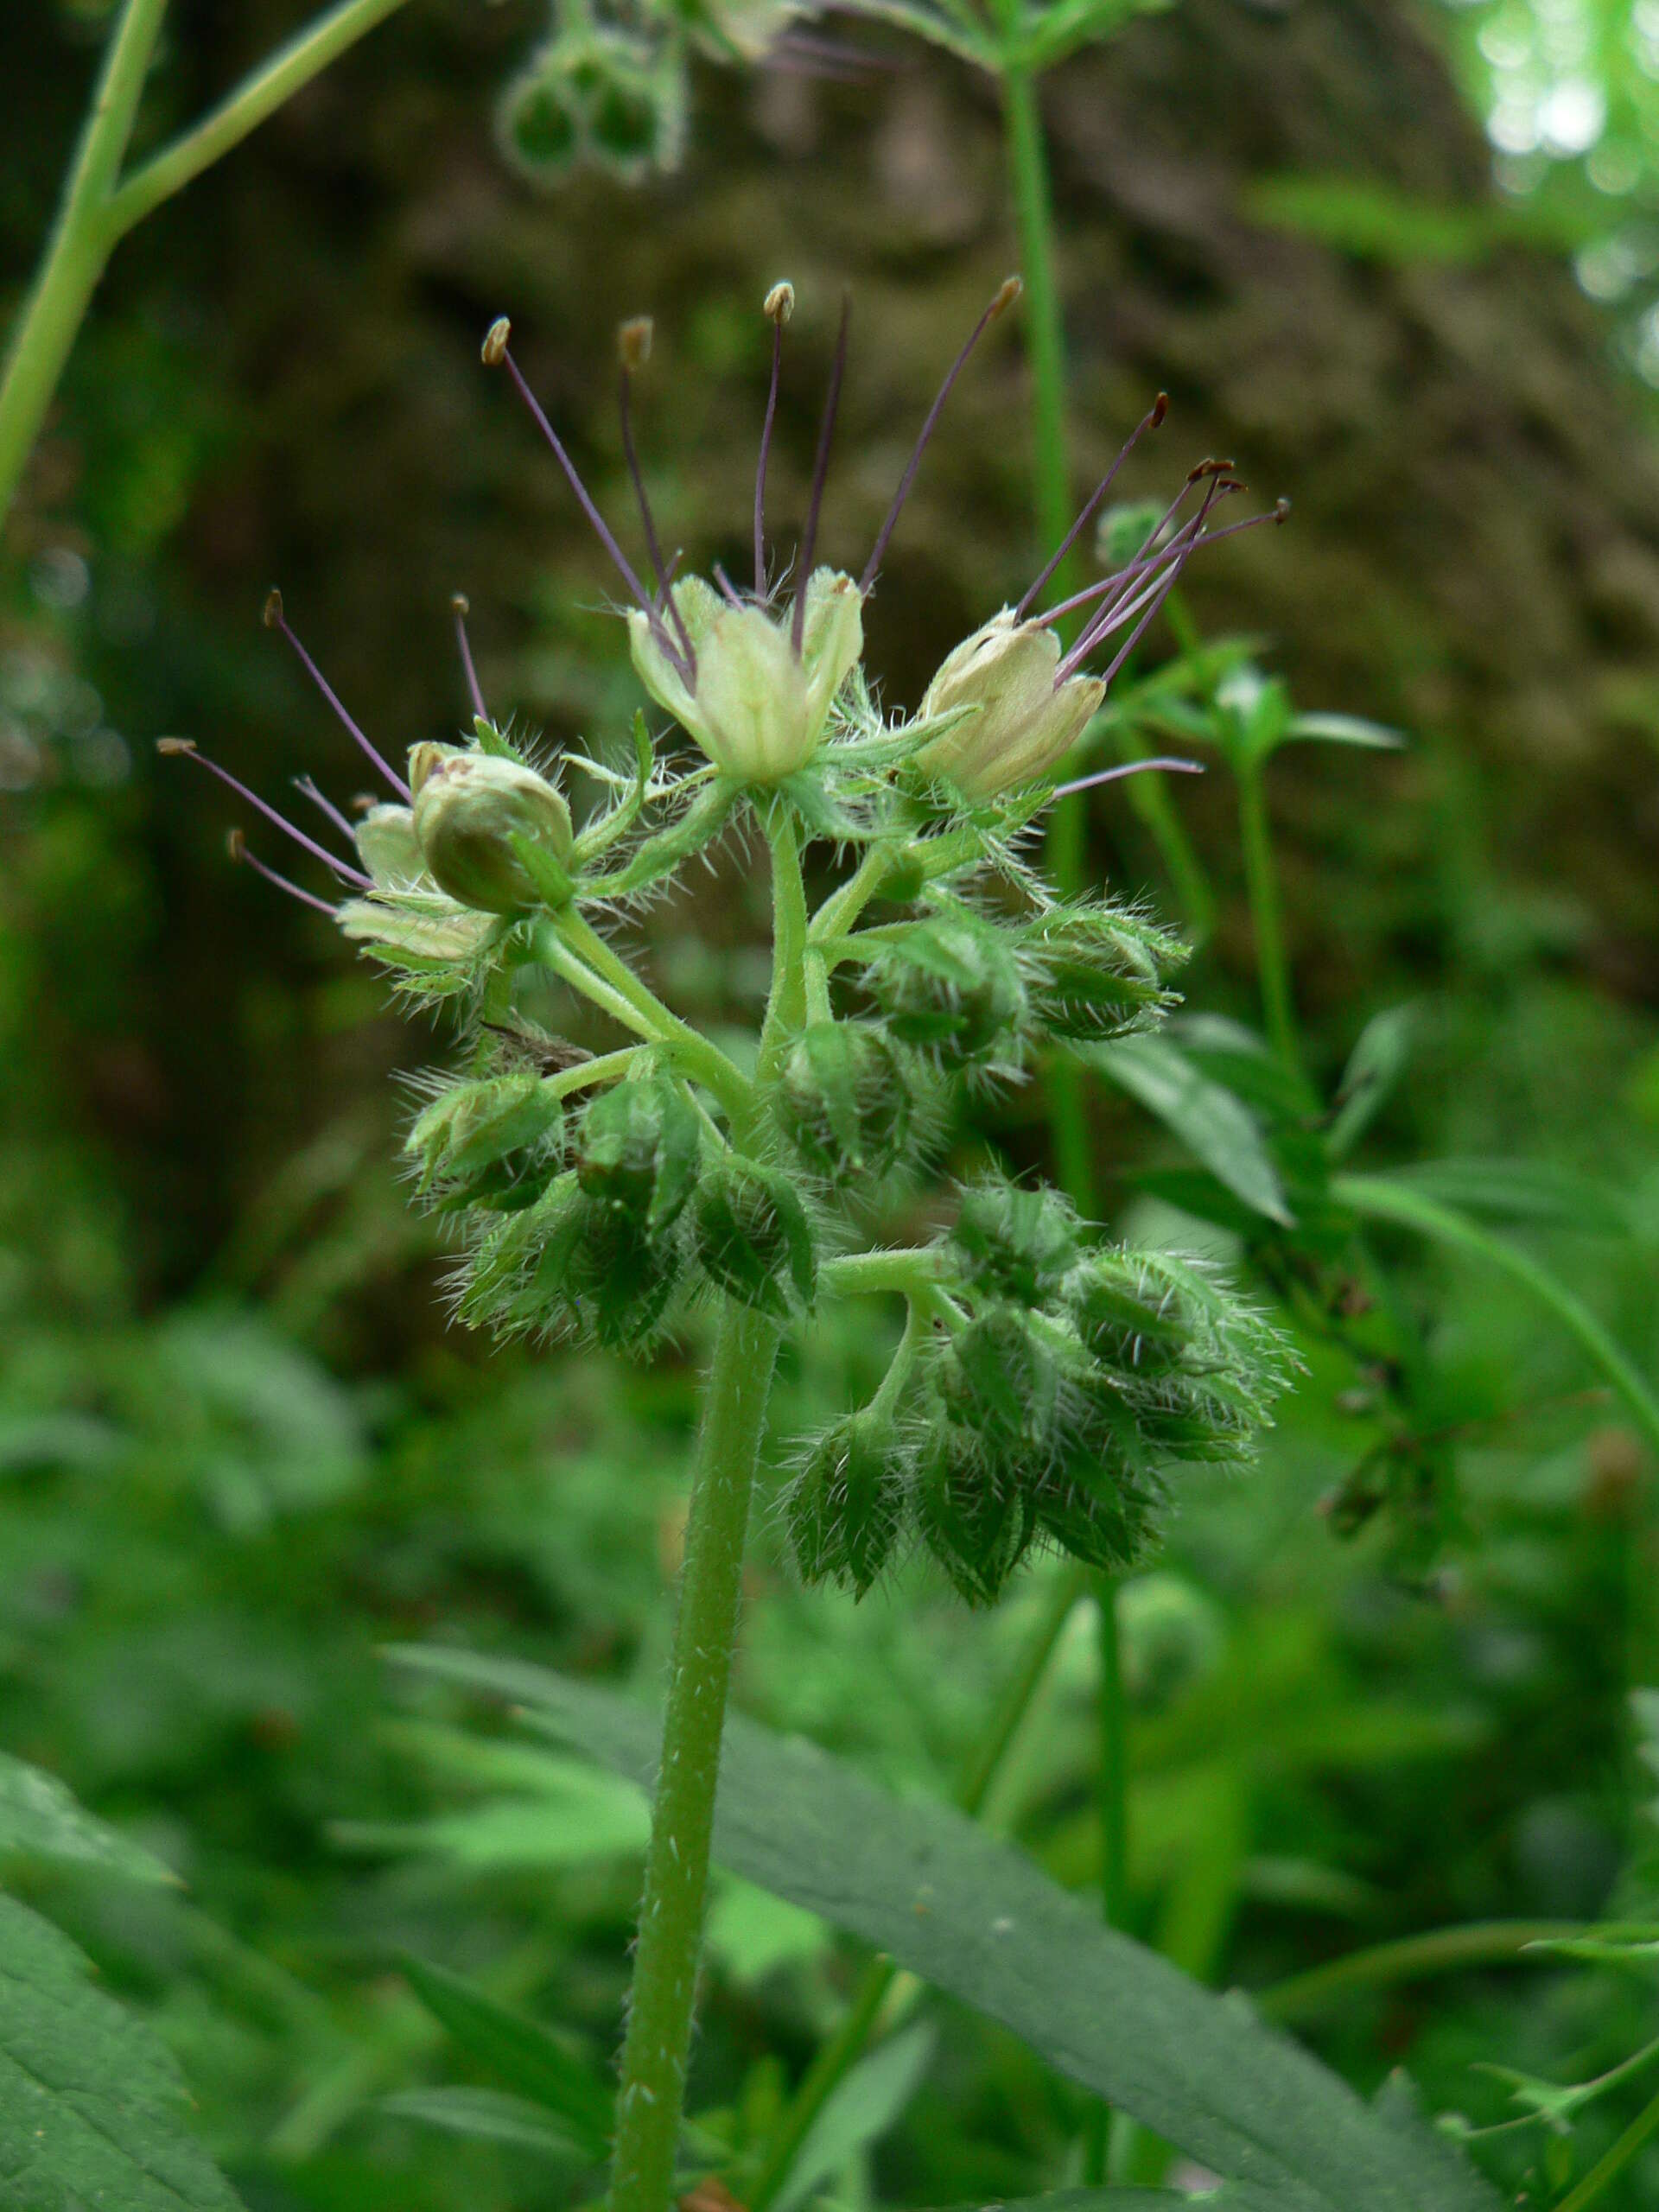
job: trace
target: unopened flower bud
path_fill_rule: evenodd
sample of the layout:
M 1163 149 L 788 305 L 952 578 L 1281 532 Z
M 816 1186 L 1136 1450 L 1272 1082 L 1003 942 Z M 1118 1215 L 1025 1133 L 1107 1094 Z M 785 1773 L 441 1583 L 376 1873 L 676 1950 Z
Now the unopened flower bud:
M 540 1195 L 554 1154 L 563 1112 L 559 1103 L 538 1075 L 525 1071 L 457 1084 L 432 1102 L 417 1117 L 404 1144 L 405 1154 L 420 1163 L 419 1192 L 424 1197 L 438 1188 L 446 1207 L 480 1202 L 505 1211 L 526 1206 Z
M 942 1406 L 950 1421 L 975 1438 L 980 1451 L 1000 1465 L 1025 1466 L 1034 1474 L 1046 1454 L 1059 1400 L 1062 1375 L 1058 1355 L 1034 1332 L 1026 1314 L 1007 1305 L 991 1305 L 952 1339 L 936 1364 L 935 1381 Z
M 1018 1027 L 1027 1013 L 1027 994 L 1015 953 L 995 925 L 964 913 L 918 921 L 882 950 L 869 970 L 872 985 L 889 1019 L 893 1033 L 903 1042 L 927 1049 L 947 1065 L 957 1065 L 989 1058 Z
M 573 839 L 569 808 L 556 787 L 531 768 L 499 755 L 468 749 L 423 745 L 410 754 L 414 829 L 429 872 L 438 886 L 461 904 L 489 913 L 517 914 L 546 900 L 547 885 L 514 846 L 519 840 L 561 870 L 570 856 Z
M 1166 511 L 1159 500 L 1117 503 L 1106 508 L 1096 524 L 1095 547 L 1096 557 L 1104 569 L 1114 573 L 1133 563 L 1152 538 Z
M 946 1427 L 935 1437 L 923 1458 L 914 1496 L 917 1518 L 925 1542 L 962 1598 L 969 1606 L 984 1607 L 995 1603 L 1033 1538 L 1036 1526 L 1027 1489 L 1006 1471 L 987 1465 L 970 1439 Z
M 1041 777 L 1071 751 L 1104 697 L 1105 686 L 1093 677 L 1072 676 L 1056 684 L 1062 648 L 1052 628 L 1035 621 L 1018 621 L 1006 607 L 946 657 L 930 683 L 918 710 L 923 719 L 973 709 L 914 755 L 915 766 L 928 776 L 945 780 L 971 803 L 984 802 Z
M 861 603 L 856 583 L 849 576 L 824 568 L 809 579 L 800 651 L 794 649 L 789 610 L 777 616 L 756 604 L 733 605 L 697 576 L 673 584 L 672 599 L 694 658 L 689 664 L 673 643 L 678 633 L 637 608 L 628 617 L 634 667 L 652 698 L 678 721 L 715 765 L 738 781 L 773 786 L 806 764 L 818 749 L 835 696 L 862 651 Z
M 775 1109 L 791 1143 L 805 1166 L 833 1185 L 884 1173 L 901 1155 L 909 1129 L 911 1101 L 897 1053 L 880 1029 L 869 1024 L 827 1020 L 810 1025 L 795 1043 L 782 1069 Z
M 576 1149 L 576 1171 L 582 1192 L 658 1236 L 680 1216 L 696 1185 L 700 1165 L 701 1134 L 696 1112 L 682 1085 L 668 1076 L 622 1084 L 593 1099 L 584 1116 Z
M 1044 1187 L 1025 1189 L 999 1179 L 974 1185 L 964 1192 L 950 1240 L 969 1285 L 987 1295 L 1033 1309 L 1053 1297 L 1078 1256 L 1078 1223 L 1071 1208 L 1057 1192 Z
M 826 1580 L 851 1590 L 857 1599 L 865 1595 L 887 1564 L 904 1528 L 909 1503 L 908 1457 L 892 1434 L 861 1414 L 837 1421 L 815 1440 L 803 1467 L 784 1496 L 783 1511 L 791 1546 L 803 1580 L 811 1586 Z
M 795 1306 L 810 1306 L 816 1288 L 817 1259 L 810 1226 L 798 1197 L 780 1174 L 735 1156 L 724 1160 L 703 1179 L 694 1202 L 692 1231 L 696 1259 L 711 1281 L 738 1301 L 783 1319 Z
M 1022 948 L 1033 975 L 1032 996 L 1035 1017 L 1054 1037 L 1104 1042 L 1142 1026 L 1179 1001 L 1163 984 L 1163 972 L 1184 963 L 1189 950 L 1179 938 L 1130 910 L 1101 904 L 1054 908 L 1033 919 L 1023 934 Z

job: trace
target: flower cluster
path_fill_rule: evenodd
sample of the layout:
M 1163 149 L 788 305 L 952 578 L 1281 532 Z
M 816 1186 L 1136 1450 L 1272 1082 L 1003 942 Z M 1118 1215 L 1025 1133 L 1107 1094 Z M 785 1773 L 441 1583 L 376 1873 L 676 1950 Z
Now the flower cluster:
M 414 1001 L 449 1006 L 464 1037 L 463 1065 L 431 1080 L 406 1144 L 418 1197 L 460 1224 L 455 1299 L 464 1319 L 501 1332 L 570 1334 L 642 1352 L 699 1301 L 737 1300 L 781 1333 L 830 1296 L 902 1297 L 909 1322 L 877 1397 L 816 1440 L 787 1495 L 787 1528 L 803 1573 L 863 1590 L 910 1537 L 923 1541 L 970 1602 L 988 1602 L 1039 1539 L 1098 1564 L 1127 1563 L 1152 1529 L 1170 1463 L 1241 1452 L 1264 1417 L 1281 1367 L 1274 1335 L 1207 1273 L 1164 1255 L 1102 1246 L 1052 1192 L 986 1179 L 964 1192 L 950 1236 L 896 1253 L 867 1243 L 892 1194 L 937 1178 L 962 1092 L 1018 1079 L 1049 1055 L 1150 1025 L 1169 1007 L 1184 947 L 1138 908 L 1107 899 L 1058 901 L 1021 854 L 1022 836 L 1058 795 L 1126 772 L 1109 768 L 1056 787 L 1114 678 L 1196 550 L 1230 533 L 1212 516 L 1240 487 L 1229 463 L 1200 463 L 1104 577 L 1054 607 L 1038 602 L 1134 448 L 1166 415 L 1159 397 L 1029 589 L 946 656 L 910 720 L 877 709 L 862 663 L 862 612 L 944 404 L 978 341 L 1019 292 L 1012 279 L 993 298 L 943 381 L 861 572 L 814 565 L 848 335 L 842 312 L 805 522 L 789 570 L 772 566 L 766 523 L 767 463 L 794 292 L 780 283 L 766 296 L 772 364 L 753 493 L 753 582 L 683 575 L 664 556 L 634 448 L 631 396 L 652 339 L 643 321 L 620 334 L 621 435 L 652 582 L 645 582 L 589 493 L 496 322 L 482 358 L 506 372 L 624 585 L 629 651 L 644 690 L 696 750 L 669 753 L 638 715 L 626 765 L 573 753 L 556 766 L 517 741 L 485 706 L 458 598 L 454 621 L 474 715 L 467 737 L 413 747 L 402 772 L 374 750 L 296 637 L 275 591 L 265 610 L 388 790 L 350 818 L 306 779 L 297 787 L 322 818 L 314 837 L 182 739 L 162 741 L 211 772 L 334 878 L 334 899 L 282 877 L 234 832 L 235 855 L 337 922 Z M 770 844 L 775 910 L 772 988 L 752 1065 L 678 1017 L 612 943 L 606 928 L 746 822 Z M 617 1033 L 596 1053 L 538 1027 L 523 987 L 550 976 Z M 818 840 L 852 859 L 816 912 L 806 901 L 802 851 Z M 566 772 L 596 795 L 573 807 Z

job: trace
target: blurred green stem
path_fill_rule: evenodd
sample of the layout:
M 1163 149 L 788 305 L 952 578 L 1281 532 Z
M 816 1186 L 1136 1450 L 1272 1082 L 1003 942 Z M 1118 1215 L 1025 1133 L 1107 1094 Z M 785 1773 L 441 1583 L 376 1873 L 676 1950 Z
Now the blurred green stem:
M 121 175 L 150 60 L 166 11 L 167 0 L 125 0 L 109 42 L 98 86 L 67 175 L 56 221 L 11 336 L 0 382 L 0 523 L 3 522 L 97 286 L 116 245 L 137 222 L 226 153 L 343 52 L 405 0 L 343 0 L 245 78 L 207 117 L 122 181 Z
M 1301 1063 L 1276 870 L 1273 855 L 1262 763 L 1242 753 L 1233 763 L 1238 791 L 1240 830 L 1266 1030 L 1275 1052 L 1288 1068 L 1300 1069 Z
M 1650 1941 L 1656 1930 L 1645 1923 L 1497 1921 L 1435 1929 L 1355 1951 L 1255 1993 L 1252 2002 L 1263 2018 L 1278 2023 L 1299 2019 L 1349 1992 L 1379 1989 L 1468 1967 L 1526 1962 L 1532 1946 L 1597 1937 L 1611 1940 Z M 1544 1966 L 1560 1963 L 1552 1953 L 1541 1952 L 1536 1962 Z
M 1101 1840 L 1101 1894 L 1103 1914 L 1109 1927 L 1122 1926 L 1127 1898 L 1128 1834 L 1127 1770 L 1127 1718 L 1122 1682 L 1119 1582 L 1103 1573 L 1094 1579 L 1099 1660 L 1096 1799 Z M 1111 2135 L 1111 2109 L 1103 2102 L 1094 2105 L 1085 2128 L 1083 2179 L 1084 2187 L 1102 2187 L 1107 2180 Z
M 671 2199 L 691 2037 L 721 1745 L 736 1633 L 751 1493 L 781 1327 L 771 1318 L 728 1300 L 722 1305 L 709 1374 L 690 1510 L 677 1629 L 622 2062 L 614 2159 L 608 2202 L 612 2212 L 663 2212 Z
M 1656 2095 L 1630 2125 L 1559 2205 L 1555 2212 L 1581 2212 L 1599 2199 L 1659 2128 L 1659 2095 Z
M 1524 1254 L 1462 1215 L 1443 1206 L 1401 1181 L 1383 1178 L 1348 1175 L 1334 1179 L 1332 1196 L 1364 1217 L 1412 1230 L 1438 1243 L 1491 1264 L 1524 1288 L 1561 1324 L 1620 1396 L 1650 1450 L 1659 1454 L 1659 1399 L 1600 1321 L 1568 1288 Z
M 849 2008 L 835 2035 L 821 2048 L 797 2091 L 772 2144 L 760 2177 L 745 2197 L 751 2212 L 766 2212 L 783 2185 L 807 2136 L 833 2091 L 861 2056 L 899 1969 L 888 1959 L 874 1958 L 866 1967 Z M 1087 1575 L 1080 1567 L 1063 1577 L 1027 1645 L 1018 1670 L 1007 1685 L 981 1751 L 963 1777 L 955 1801 L 962 1812 L 975 1817 L 982 1810 L 1035 1700 L 1065 1624 L 1087 1586 Z

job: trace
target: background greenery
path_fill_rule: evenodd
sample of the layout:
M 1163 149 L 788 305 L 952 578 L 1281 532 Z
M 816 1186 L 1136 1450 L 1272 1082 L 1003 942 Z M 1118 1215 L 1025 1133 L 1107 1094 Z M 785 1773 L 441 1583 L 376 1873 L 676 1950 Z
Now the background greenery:
M 776 464 L 776 512 L 798 511 L 843 283 L 854 289 L 854 346 L 828 530 L 832 555 L 861 556 L 938 364 L 1014 258 L 993 88 L 895 35 L 834 25 L 859 57 L 850 77 L 696 63 L 681 167 L 625 182 L 586 171 L 550 195 L 524 182 L 497 149 L 499 89 L 546 30 L 537 9 L 418 0 L 122 247 L 76 353 L 0 564 L 0 1744 L 59 1775 L 183 1887 L 91 1879 L 73 1866 L 19 1866 L 60 1923 L 180 2055 L 206 2138 L 257 2212 L 563 2202 L 563 2184 L 524 2150 L 436 2134 L 387 2098 L 482 2079 L 400 1973 L 408 1953 L 474 1974 L 499 1995 L 611 2049 L 644 1830 L 620 1788 L 575 1771 L 535 1784 L 456 1722 L 467 1709 L 389 1678 L 377 1649 L 410 1637 L 548 1660 L 655 1688 L 677 1541 L 690 1359 L 647 1375 L 596 1361 L 486 1356 L 444 1326 L 441 1256 L 391 1164 L 405 1107 L 391 1077 L 442 1052 L 442 1036 L 400 1027 L 322 923 L 223 864 L 225 812 L 202 783 L 168 775 L 149 741 L 196 736 L 273 791 L 286 774 L 346 774 L 341 740 L 259 626 L 261 596 L 279 580 L 299 629 L 369 730 L 396 746 L 452 731 L 464 701 L 446 615 L 465 589 L 487 695 L 556 740 L 615 728 L 635 704 L 601 570 L 551 467 L 477 365 L 477 341 L 509 309 L 521 354 L 584 465 L 613 503 L 613 329 L 649 309 L 658 350 L 639 400 L 647 465 L 664 534 L 698 560 L 740 554 L 766 369 L 760 292 L 783 274 L 800 292 Z M 1408 1069 L 1367 1136 L 1370 1164 L 1432 1154 L 1534 1162 L 1592 1178 L 1517 1238 L 1578 1290 L 1650 1374 L 1659 1366 L 1659 485 L 1643 351 L 1654 165 L 1651 26 L 1635 10 L 1189 1 L 1082 54 L 1052 80 L 1052 137 L 1079 485 L 1165 386 L 1176 456 L 1232 453 L 1294 528 L 1246 538 L 1193 573 L 1194 613 L 1208 626 L 1251 634 L 1302 704 L 1373 716 L 1410 733 L 1398 754 L 1299 747 L 1268 778 L 1315 1072 L 1329 1085 L 1369 1018 L 1409 1000 L 1416 1008 Z M 1193 1497 L 1156 1571 L 1124 1594 L 1131 1698 L 1131 1925 L 1201 1978 L 1268 1989 L 1320 1961 L 1397 1935 L 1510 1916 L 1654 1917 L 1659 1853 L 1630 1693 L 1659 1679 L 1654 1467 L 1597 1378 L 1547 1319 L 1502 1279 L 1398 1246 L 1403 1299 L 1429 1335 L 1443 1400 L 1430 1441 L 1455 1471 L 1427 1540 L 1380 1515 L 1344 1541 L 1320 1511 L 1377 1442 L 1376 1390 L 1338 1350 L 1306 1339 L 1307 1374 L 1258 1473 Z M 969 1757 L 1053 1571 L 989 1619 L 963 1617 L 934 1575 L 859 1606 L 793 1586 L 770 1522 L 757 1554 L 739 1696 L 748 1712 L 847 1752 L 902 1790 L 944 1794 Z M 1403 2058 L 1435 2111 L 1512 2117 L 1484 2063 L 1560 2082 L 1588 2078 L 1659 2031 L 1651 1968 L 1534 1959 L 1303 1999 L 1297 2025 L 1368 2091 Z M 1010 2038 L 919 2005 L 824 2171 L 838 2202 L 1013 2197 L 1065 2179 L 1078 2100 Z M 1020 348 L 1000 334 L 961 389 L 871 607 L 872 658 L 912 704 L 941 652 L 1025 579 L 1033 554 Z M 716 1908 L 700 2101 L 757 2131 L 839 2009 L 855 1967 L 819 1923 L 731 1883 Z M 4 282 L 22 286 L 52 206 L 103 26 L 95 6 L 24 0 L 0 22 Z M 1096 1880 L 1090 1609 L 1082 1604 L 991 1813 L 1061 1880 Z M 763 988 L 764 876 L 737 856 L 654 920 L 657 963 L 682 1001 L 716 1020 Z M 1216 926 L 1187 980 L 1195 1005 L 1257 1019 L 1249 911 L 1224 777 L 1174 794 L 1217 899 Z M 269 1 L 178 6 L 142 127 L 155 138 L 292 27 Z M 1491 2171 L 1536 2202 L 1566 2184 L 1652 2094 L 1650 2077 L 1597 2103 L 1560 2152 L 1536 2127 L 1484 2145 Z M 1128 1101 L 1095 1096 L 1094 1140 L 1109 1221 L 1158 1225 L 1141 1178 L 1175 1156 Z M 1122 795 L 1098 796 L 1091 858 L 1117 887 L 1175 900 L 1144 822 Z M 786 1378 L 782 1440 L 825 1404 L 870 1386 L 883 1348 L 823 1340 Z M 1020 1163 L 1041 1157 L 1040 1101 L 1007 1103 L 984 1133 Z M 1602 2201 L 1634 2209 L 1659 2200 L 1659 2153 Z M 1136 459 L 1130 491 L 1160 486 L 1166 454 Z

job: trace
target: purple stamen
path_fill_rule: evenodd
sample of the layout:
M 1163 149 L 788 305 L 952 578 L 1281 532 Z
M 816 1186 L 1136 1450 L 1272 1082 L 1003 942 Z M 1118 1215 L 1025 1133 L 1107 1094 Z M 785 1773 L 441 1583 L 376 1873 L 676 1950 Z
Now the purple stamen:
M 247 847 L 245 836 L 239 829 L 233 828 L 227 833 L 226 848 L 229 857 L 234 864 L 247 866 L 270 883 L 287 894 L 332 919 L 335 918 L 335 909 L 321 898 L 297 885 L 255 855 Z
M 774 326 L 770 378 L 758 461 L 754 500 L 753 541 L 756 601 L 766 602 L 764 512 L 766 481 L 780 380 L 783 328 L 793 312 L 794 294 L 792 286 L 785 281 L 771 288 L 763 304 L 763 311 Z
M 1053 607 L 1029 618 L 1033 626 L 1048 626 L 1079 607 L 1109 596 L 1121 597 L 1128 586 L 1154 569 L 1160 568 L 1185 541 L 1193 526 L 1190 522 L 1169 541 L 1149 555 L 1132 562 L 1077 593 Z
M 336 875 L 365 891 L 372 887 L 370 877 L 342 861 L 281 816 L 270 805 L 212 759 L 200 753 L 193 740 L 183 738 L 162 738 L 157 741 L 157 751 L 164 756 L 189 758 L 217 778 L 289 838 L 329 868 Z
M 264 626 L 280 632 L 292 648 L 305 670 L 353 741 L 405 804 L 411 798 L 409 787 L 381 756 L 345 708 L 286 620 L 281 592 L 274 588 L 268 594 L 263 613 Z
M 302 776 L 293 779 L 296 788 L 316 806 L 340 830 L 355 849 L 355 841 L 353 827 L 346 817 L 320 790 L 309 776 Z
M 451 608 L 454 621 L 457 643 L 469 696 L 476 716 L 487 722 L 490 719 L 483 698 L 470 645 L 465 619 L 470 612 L 469 601 L 464 594 L 458 593 L 452 596 Z
M 1198 515 L 1163 549 L 1164 573 L 1160 580 L 1145 587 L 1132 598 L 1109 599 L 1059 665 L 1056 681 L 1064 680 L 1106 637 L 1119 628 L 1150 600 L 1152 604 L 1132 635 L 1131 646 L 1156 612 L 1205 534 L 1204 524 L 1215 501 L 1243 488 L 1235 479 L 1212 475 Z M 1180 496 L 1203 475 L 1195 470 Z M 1114 673 L 1124 656 L 1122 652 L 1111 665 Z M 1205 464 L 1205 470 L 1214 469 L 1217 464 Z
M 487 365 L 505 365 L 524 404 L 552 450 L 585 516 L 640 609 L 645 613 L 658 646 L 687 682 L 691 672 L 684 666 L 678 649 L 623 550 L 590 497 L 566 450 L 509 350 L 510 325 L 505 318 L 499 318 L 486 334 L 481 356 Z
M 799 583 L 795 598 L 791 624 L 791 647 L 798 660 L 803 645 L 806 594 L 812 570 L 812 563 L 830 453 L 845 365 L 850 309 L 850 295 L 843 295 L 841 317 L 816 458 L 808 514 L 798 560 Z
M 1135 760 L 1077 779 L 1057 788 L 1050 796 L 1055 801 L 1142 772 L 1154 771 L 1175 772 L 1197 774 L 1205 772 L 1202 763 L 1174 756 L 1160 756 Z
M 652 327 L 649 318 L 640 318 L 623 326 L 618 338 L 621 357 L 619 397 L 621 437 L 626 461 L 639 505 L 647 548 L 658 588 L 658 595 L 650 601 L 648 611 L 652 612 L 664 603 L 677 635 L 686 666 L 687 685 L 694 688 L 696 671 L 696 654 L 683 616 L 673 597 L 633 441 L 631 416 L 632 371 L 649 356 Z
M 978 320 L 944 378 L 925 418 L 859 582 L 860 596 L 868 596 L 872 588 L 890 539 L 912 488 L 924 454 L 955 385 L 985 330 L 1019 296 L 1024 286 L 1018 276 L 1007 278 Z
M 1014 612 L 1015 620 L 1020 621 L 1064 560 L 1099 505 L 1135 446 L 1147 430 L 1158 428 L 1165 418 L 1168 405 L 1168 394 L 1160 391 L 1151 409 L 1135 429 L 1053 554 L 1030 586 Z
M 730 606 L 741 611 L 744 608 L 745 603 L 721 564 L 716 562 L 712 564 L 712 573 L 721 592 Z

